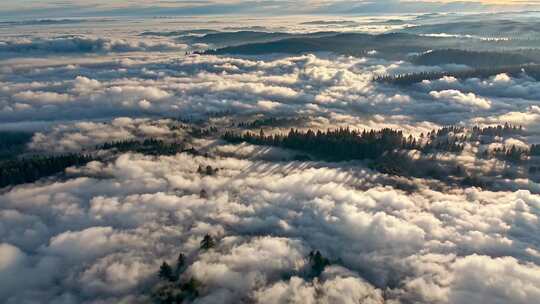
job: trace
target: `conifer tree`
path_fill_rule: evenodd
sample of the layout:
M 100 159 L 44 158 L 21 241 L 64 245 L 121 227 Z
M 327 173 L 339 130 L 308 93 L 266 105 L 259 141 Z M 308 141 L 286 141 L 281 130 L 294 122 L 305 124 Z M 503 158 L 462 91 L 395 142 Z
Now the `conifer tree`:
M 174 281 L 173 271 L 171 267 L 168 263 L 164 261 L 160 267 L 158 275 L 160 279 L 164 280 L 173 281 Z
M 200 243 L 200 248 L 204 250 L 208 250 L 214 247 L 215 247 L 215 243 L 212 237 L 208 234 L 206 234 L 203 239 Z

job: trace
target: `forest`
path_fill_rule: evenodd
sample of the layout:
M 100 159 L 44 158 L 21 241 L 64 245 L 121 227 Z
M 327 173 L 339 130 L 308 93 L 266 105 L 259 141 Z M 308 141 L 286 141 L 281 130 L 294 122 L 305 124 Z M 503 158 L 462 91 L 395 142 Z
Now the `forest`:
M 29 142 L 33 135 L 32 133 L 26 132 L 18 132 L 4 131 L 0 131 L 0 161 L 14 158 L 22 153 L 25 149 L 25 145 Z
M 424 72 L 404 74 L 394 75 L 387 75 L 375 77 L 372 79 L 376 82 L 402 86 L 407 86 L 422 82 L 424 80 L 437 80 L 445 76 L 454 77 L 458 79 L 477 78 L 485 79 L 503 73 L 513 77 L 519 77 L 524 74 L 537 80 L 540 80 L 540 65 L 534 64 L 523 65 L 500 67 L 484 68 L 470 69 L 462 71 L 452 72 Z
M 8 186 L 34 182 L 42 178 L 64 172 L 67 167 L 84 165 L 94 159 L 90 155 L 78 154 L 66 154 L 68 155 L 52 156 L 34 156 L 17 159 L 8 160 L 0 162 L 0 188 Z
M 379 130 L 353 130 L 349 128 L 341 128 L 333 130 L 314 130 L 300 131 L 292 128 L 288 133 L 268 135 L 261 129 L 258 133 L 249 131 L 242 133 L 236 129 L 222 130 L 212 126 L 206 129 L 192 128 L 191 135 L 200 138 L 220 137 L 230 143 L 246 143 L 285 148 L 300 152 L 293 159 L 298 161 L 321 160 L 331 161 L 376 160 L 371 166 L 378 171 L 397 175 L 422 177 L 427 175 L 444 178 L 444 172 L 460 175 L 460 170 L 454 167 L 443 168 L 441 164 L 426 163 L 421 166 L 419 161 L 415 164 L 401 152 L 415 150 L 426 155 L 439 152 L 460 153 L 468 142 L 476 141 L 482 144 L 491 144 L 496 137 L 519 136 L 524 135 L 523 127 L 507 124 L 487 127 L 474 126 L 468 132 L 463 126 L 448 126 L 422 134 L 418 137 L 405 136 L 402 131 L 387 128 Z M 142 140 L 126 140 L 105 143 L 85 152 L 62 155 L 37 155 L 26 152 L 0 161 L 0 187 L 33 182 L 45 177 L 62 173 L 67 167 L 83 165 L 90 161 L 112 157 L 117 153 L 131 152 L 154 156 L 187 153 L 200 156 L 200 152 L 193 148 L 188 148 L 184 141 L 169 142 L 153 138 L 147 138 Z M 529 150 L 513 146 L 481 151 L 478 156 L 484 159 L 497 159 L 521 164 L 532 156 L 540 156 L 540 145 L 532 145 Z M 4 148 L 24 152 L 24 148 L 20 146 L 26 136 L 5 136 L 0 141 Z M 249 129 L 260 124 L 283 122 L 270 118 L 234 124 Z M 207 166 L 198 170 L 201 175 L 214 175 L 218 170 Z M 95 153 L 98 151 L 109 151 L 110 153 Z
M 39 155 L 31 154 L 19 157 L 12 155 L 9 159 L 0 160 L 0 188 L 15 185 L 33 182 L 45 177 L 63 173 L 66 168 L 73 166 L 78 166 L 83 165 L 93 160 L 102 160 L 104 156 L 98 156 L 96 153 L 90 152 L 88 153 L 73 153 L 62 155 Z M 129 140 L 106 143 L 95 148 L 97 150 L 108 150 L 121 153 L 127 152 L 131 152 L 157 156 L 162 155 L 173 155 L 183 152 L 194 154 L 199 153 L 193 149 L 186 149 L 183 143 L 168 143 L 161 140 L 149 138 L 141 141 L 133 140 Z M 22 139 L 18 137 L 3 137 L 0 141 L 6 147 L 8 142 L 14 142 L 18 143 Z M 23 151 L 24 147 L 17 147 L 18 150 Z
M 299 131 L 292 128 L 287 134 L 280 134 L 266 135 L 262 129 L 258 134 L 249 131 L 242 134 L 230 131 L 226 131 L 223 136 L 224 140 L 234 143 L 246 142 L 252 144 L 273 146 L 291 149 L 304 152 L 324 160 L 337 161 L 372 159 L 377 159 L 385 154 L 399 150 L 417 150 L 423 153 L 445 152 L 458 153 L 462 151 L 466 142 L 477 141 L 481 144 L 491 144 L 495 137 L 522 136 L 525 132 L 523 126 L 507 124 L 483 127 L 473 126 L 468 133 L 465 128 L 460 126 L 448 126 L 422 134 L 417 138 L 410 135 L 405 137 L 402 131 L 387 128 L 379 130 L 362 131 L 345 128 L 324 131 L 318 130 Z M 530 149 L 521 149 L 514 146 L 504 147 L 490 151 L 486 150 L 481 153 L 484 158 L 496 157 L 501 159 L 518 161 L 526 158 L 530 155 L 540 155 L 540 145 L 531 145 Z
M 323 33 L 319 35 L 296 36 L 264 42 L 252 42 L 243 44 L 237 43 L 232 43 L 226 46 L 201 52 L 198 54 L 220 55 L 227 54 L 250 55 L 257 55 L 277 53 L 286 54 L 298 54 L 318 52 L 332 52 L 338 54 L 354 56 L 366 56 L 370 50 L 376 50 L 378 57 L 395 60 L 403 60 L 415 53 L 425 53 L 431 50 L 440 50 L 455 49 L 468 50 L 472 48 L 482 52 L 515 52 L 540 47 L 540 40 L 528 39 L 483 40 L 448 36 L 433 36 L 400 32 L 392 32 L 380 34 L 352 33 Z M 530 56 L 538 52 L 528 53 L 524 51 L 519 58 Z M 216 34 L 208 34 L 209 37 Z M 497 59 L 496 54 L 492 58 Z
M 99 150 L 115 150 L 120 153 L 127 152 L 132 152 L 139 153 L 147 155 L 174 155 L 181 152 L 185 151 L 185 145 L 182 143 L 173 142 L 171 143 L 158 139 L 150 138 L 142 141 L 138 140 L 129 140 L 112 142 L 106 143 L 100 146 L 96 147 Z
M 204 283 L 189 275 L 186 271 L 193 262 L 195 262 L 199 254 L 213 251 L 219 241 L 207 233 L 200 242 L 198 252 L 193 256 L 188 256 L 182 252 L 179 253 L 175 262 L 171 263 L 164 261 L 156 272 L 156 277 L 159 279 L 149 292 L 152 302 L 156 304 L 176 304 L 185 303 L 186 300 L 193 301 L 199 297 L 201 289 L 204 289 Z M 310 280 L 318 278 L 328 266 L 335 263 L 326 258 L 319 250 L 313 250 L 305 257 L 306 263 L 306 267 L 296 274 Z
M 304 132 L 292 129 L 286 134 L 265 135 L 262 129 L 258 135 L 251 132 L 240 134 L 228 131 L 223 136 L 224 140 L 234 143 L 245 142 L 258 145 L 267 145 L 291 149 L 304 152 L 322 159 L 332 161 L 343 161 L 352 160 L 375 159 L 386 153 L 397 149 L 429 151 L 435 150 L 439 151 L 458 152 L 463 149 L 463 145 L 455 138 L 447 137 L 443 140 L 437 140 L 435 134 L 428 134 L 426 140 L 418 140 L 412 136 L 405 137 L 402 131 L 387 128 L 380 130 L 360 131 L 347 128 L 342 128 L 334 130 L 320 131 L 309 130 Z
M 509 52 L 478 51 L 455 49 L 441 49 L 439 50 L 435 50 L 411 57 L 411 60 L 414 64 L 434 66 L 446 64 L 457 64 L 466 65 L 475 68 L 488 68 L 509 66 L 516 65 L 522 65 L 540 62 L 540 52 L 536 49 L 521 50 Z

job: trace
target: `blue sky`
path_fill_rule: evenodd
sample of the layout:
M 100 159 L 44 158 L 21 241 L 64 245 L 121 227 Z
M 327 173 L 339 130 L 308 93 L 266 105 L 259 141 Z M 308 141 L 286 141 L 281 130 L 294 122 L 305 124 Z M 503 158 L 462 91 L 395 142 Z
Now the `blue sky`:
M 429 0 L 417 1 L 395 0 L 361 1 L 339 0 L 258 0 L 243 1 L 233 0 L 17 0 L 17 1 L 0 1 L 0 18 L 66 17 L 128 15 L 187 15 L 255 13 L 266 14 L 295 14 L 328 13 L 342 14 L 351 13 L 409 13 L 420 12 L 504 10 L 524 8 L 531 9 L 531 5 L 538 5 L 540 1 L 517 1 L 483 0 L 473 1 Z

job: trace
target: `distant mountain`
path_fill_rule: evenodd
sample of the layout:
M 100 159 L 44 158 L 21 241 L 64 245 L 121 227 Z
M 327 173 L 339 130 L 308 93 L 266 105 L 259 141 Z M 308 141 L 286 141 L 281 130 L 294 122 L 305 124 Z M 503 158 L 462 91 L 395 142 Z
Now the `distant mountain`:
M 399 32 L 375 35 L 362 33 L 339 33 L 309 34 L 282 39 L 278 35 L 270 36 L 277 40 L 265 42 L 238 44 L 207 51 L 206 54 L 223 54 L 256 55 L 276 53 L 293 54 L 316 52 L 331 52 L 348 55 L 365 55 L 368 51 L 376 50 L 379 57 L 391 59 L 408 60 L 411 55 L 425 53 L 432 50 L 443 49 L 457 49 L 466 50 L 474 48 L 483 52 L 496 50 L 504 52 L 540 47 L 540 40 L 519 39 L 515 40 L 487 40 L 449 36 L 429 36 Z M 509 59 L 513 62 L 505 64 L 526 63 L 526 58 L 506 55 L 499 60 Z M 429 62 L 429 55 L 421 60 Z M 235 39 L 233 34 L 231 39 Z
M 200 36 L 188 36 L 180 37 L 179 40 L 186 43 L 202 43 L 212 45 L 219 47 L 226 46 L 232 46 L 250 43 L 263 43 L 292 38 L 315 38 L 336 35 L 336 32 L 317 32 L 305 34 L 298 34 L 282 32 L 244 31 L 234 31 L 230 32 L 220 32 L 210 33 Z
M 235 46 L 227 47 L 215 50 L 207 51 L 206 54 L 232 54 L 255 55 L 274 53 L 283 53 L 294 54 L 310 52 L 333 52 L 341 54 L 358 55 L 363 55 L 372 50 L 376 50 L 384 56 L 391 57 L 404 56 L 410 53 L 423 52 L 429 50 L 435 46 L 454 45 L 461 45 L 460 39 L 450 38 L 427 37 L 403 33 L 394 33 L 375 35 L 360 33 L 337 33 L 332 35 L 327 35 L 319 37 L 308 37 L 283 39 L 276 41 L 261 43 L 252 43 Z
M 539 62 L 540 58 L 540 50 L 527 50 L 514 53 L 502 52 L 495 52 L 483 51 L 485 52 L 454 49 L 445 49 L 443 50 L 436 50 L 412 57 L 411 61 L 416 64 L 433 66 L 445 64 L 460 64 L 478 68 L 499 66 L 516 65 Z
M 150 31 L 144 32 L 139 35 L 144 36 L 158 36 L 169 37 L 173 37 L 177 36 L 178 37 L 192 35 L 203 35 L 213 33 L 217 33 L 220 31 L 208 29 L 194 29 L 193 30 L 189 30 L 167 31 L 158 32 L 154 31 Z
M 509 20 L 485 20 L 483 21 L 458 22 L 422 25 L 410 27 L 403 30 L 403 32 L 417 34 L 438 34 L 469 35 L 485 37 L 502 37 L 519 38 L 535 36 L 540 36 L 540 22 L 521 22 Z

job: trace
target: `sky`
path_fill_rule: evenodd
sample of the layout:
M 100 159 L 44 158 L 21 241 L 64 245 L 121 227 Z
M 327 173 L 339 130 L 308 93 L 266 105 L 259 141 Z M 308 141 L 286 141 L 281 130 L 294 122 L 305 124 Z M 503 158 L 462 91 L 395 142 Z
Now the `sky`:
M 78 0 L 22 0 L 18 1 L 1 1 L 0 6 L 0 19 L 6 19 L 15 18 L 101 16 L 108 16 L 125 15 L 129 16 L 164 15 L 189 15 L 257 13 L 264 14 L 342 14 L 385 13 L 446 12 L 509 10 L 533 9 L 540 5 L 540 1 L 525 1 L 516 0 L 510 1 L 492 0 L 462 1 L 440 0 L 407 1 L 403 0 L 361 1 L 339 0 L 253 0 L 248 1 L 228 0 L 128 0 L 124 1 L 116 0 L 90 0 L 86 1 Z

